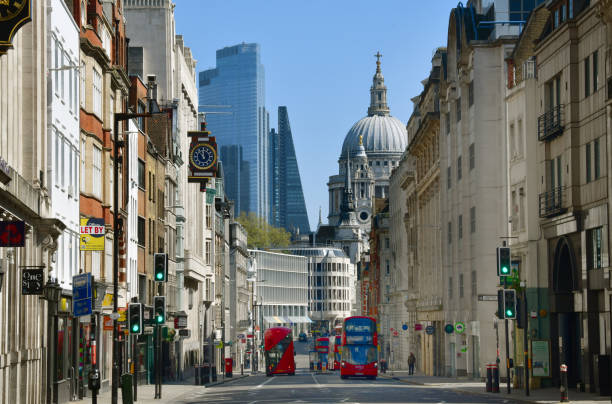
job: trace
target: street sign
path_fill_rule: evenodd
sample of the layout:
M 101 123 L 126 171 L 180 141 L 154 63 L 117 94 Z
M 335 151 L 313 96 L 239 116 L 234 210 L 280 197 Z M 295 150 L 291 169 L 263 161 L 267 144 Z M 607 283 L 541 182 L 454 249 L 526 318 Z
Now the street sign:
M 478 295 L 478 301 L 496 301 L 498 300 L 498 296 L 496 295 Z
M 40 295 L 43 293 L 44 279 L 44 267 L 40 266 L 35 266 L 31 267 L 27 266 L 22 267 L 22 295 Z
M 189 329 L 180 329 L 178 335 L 180 336 L 178 337 L 189 338 L 191 335 L 191 330 Z
M 403 324 L 402 327 L 402 328 L 405 332 L 408 328 L 408 325 L 407 324 Z
M 113 329 L 113 319 L 110 317 L 112 316 L 104 316 L 103 319 L 103 330 L 106 331 L 112 331 Z
M 455 325 L 455 331 L 459 334 L 463 333 L 465 330 L 465 324 L 462 322 L 456 322 Z
M 431 325 L 426 327 L 426 333 L 429 335 L 433 335 L 435 331 L 435 327 Z
M 423 329 L 423 325 L 418 323 L 416 325 L 415 323 L 414 330 L 417 331 L 421 331 Z
M 92 278 L 91 273 L 82 274 L 73 276 L 73 316 L 76 317 L 88 315 L 92 314 Z
M 446 324 L 444 329 L 447 334 L 452 334 L 454 331 L 454 326 L 451 324 Z
M 187 316 L 176 316 L 174 320 L 174 328 L 177 329 L 182 329 L 187 328 Z

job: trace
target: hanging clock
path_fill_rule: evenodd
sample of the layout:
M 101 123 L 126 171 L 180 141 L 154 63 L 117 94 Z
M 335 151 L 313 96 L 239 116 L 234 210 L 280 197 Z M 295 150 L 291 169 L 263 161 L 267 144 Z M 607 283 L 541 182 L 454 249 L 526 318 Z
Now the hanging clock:
M 217 154 L 213 146 L 209 144 L 204 143 L 200 143 L 193 148 L 190 154 L 190 161 L 194 168 L 200 170 L 208 170 L 212 168 L 216 164 L 217 160 Z

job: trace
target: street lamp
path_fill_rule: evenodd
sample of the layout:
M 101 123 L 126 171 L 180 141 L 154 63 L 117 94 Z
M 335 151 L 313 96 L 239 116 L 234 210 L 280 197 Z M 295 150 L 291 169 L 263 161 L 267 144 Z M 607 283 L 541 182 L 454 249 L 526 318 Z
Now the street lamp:
M 57 351 L 54 345 L 54 337 L 57 333 L 56 328 L 56 316 L 58 307 L 58 303 L 61 297 L 62 289 L 56 279 L 49 277 L 49 278 L 43 289 L 43 297 L 48 303 L 48 340 L 47 359 L 48 363 L 47 382 L 47 403 L 57 402 L 57 390 L 56 381 L 57 373 L 55 372 L 56 366 L 56 353 Z
M 118 400 L 119 372 L 118 338 L 119 336 L 117 327 L 118 325 L 118 281 L 119 259 L 118 251 L 119 247 L 119 236 L 118 232 L 119 226 L 119 213 L 120 209 L 119 204 L 118 191 L 119 161 L 118 156 L 120 147 L 124 147 L 125 141 L 119 139 L 119 122 L 129 120 L 135 118 L 144 118 L 151 117 L 152 113 L 118 113 L 114 114 L 113 151 L 114 160 L 113 169 L 113 205 L 114 209 L 113 220 L 113 229 L 114 233 L 113 240 L 113 334 L 112 357 L 113 362 L 112 375 L 112 391 L 111 400 L 112 404 L 117 404 Z
M 255 341 L 255 328 L 256 324 L 255 315 L 255 307 L 260 307 L 258 315 L 261 316 L 261 310 L 262 302 L 258 301 L 258 304 L 255 304 L 255 288 L 256 284 L 266 282 L 266 280 L 257 280 L 255 276 L 250 278 L 247 278 L 247 282 L 252 282 L 251 295 L 252 295 L 251 304 L 252 335 L 251 368 L 252 373 L 254 373 L 254 353 L 256 348 Z M 261 324 L 260 333 L 263 331 L 263 324 Z M 254 275 L 255 271 L 248 271 L 250 273 Z M 262 299 L 260 295 L 258 300 Z

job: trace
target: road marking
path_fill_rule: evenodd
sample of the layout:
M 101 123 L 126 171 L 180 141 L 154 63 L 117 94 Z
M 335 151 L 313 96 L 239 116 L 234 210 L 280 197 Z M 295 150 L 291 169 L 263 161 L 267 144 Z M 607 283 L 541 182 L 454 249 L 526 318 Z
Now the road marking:
M 254 404 L 258 402 L 256 401 L 252 401 L 252 402 L 247 403 L 249 404 Z
M 315 377 L 314 374 L 311 373 L 311 375 L 317 386 L 317 387 L 321 388 L 323 387 L 318 381 Z
M 258 388 L 258 389 L 275 379 L 275 377 L 273 377 L 269 379 L 257 386 L 254 388 Z

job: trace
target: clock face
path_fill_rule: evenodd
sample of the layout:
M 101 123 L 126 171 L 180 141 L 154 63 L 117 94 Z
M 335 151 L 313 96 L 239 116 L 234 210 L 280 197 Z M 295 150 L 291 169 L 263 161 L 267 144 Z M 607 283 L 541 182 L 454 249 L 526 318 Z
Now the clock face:
M 192 164 L 199 169 L 208 169 L 215 164 L 216 160 L 216 153 L 213 147 L 209 145 L 205 144 L 201 144 L 194 148 L 190 157 Z
M 4 21 L 12 19 L 20 13 L 26 4 L 26 0 L 0 0 L 0 21 Z

